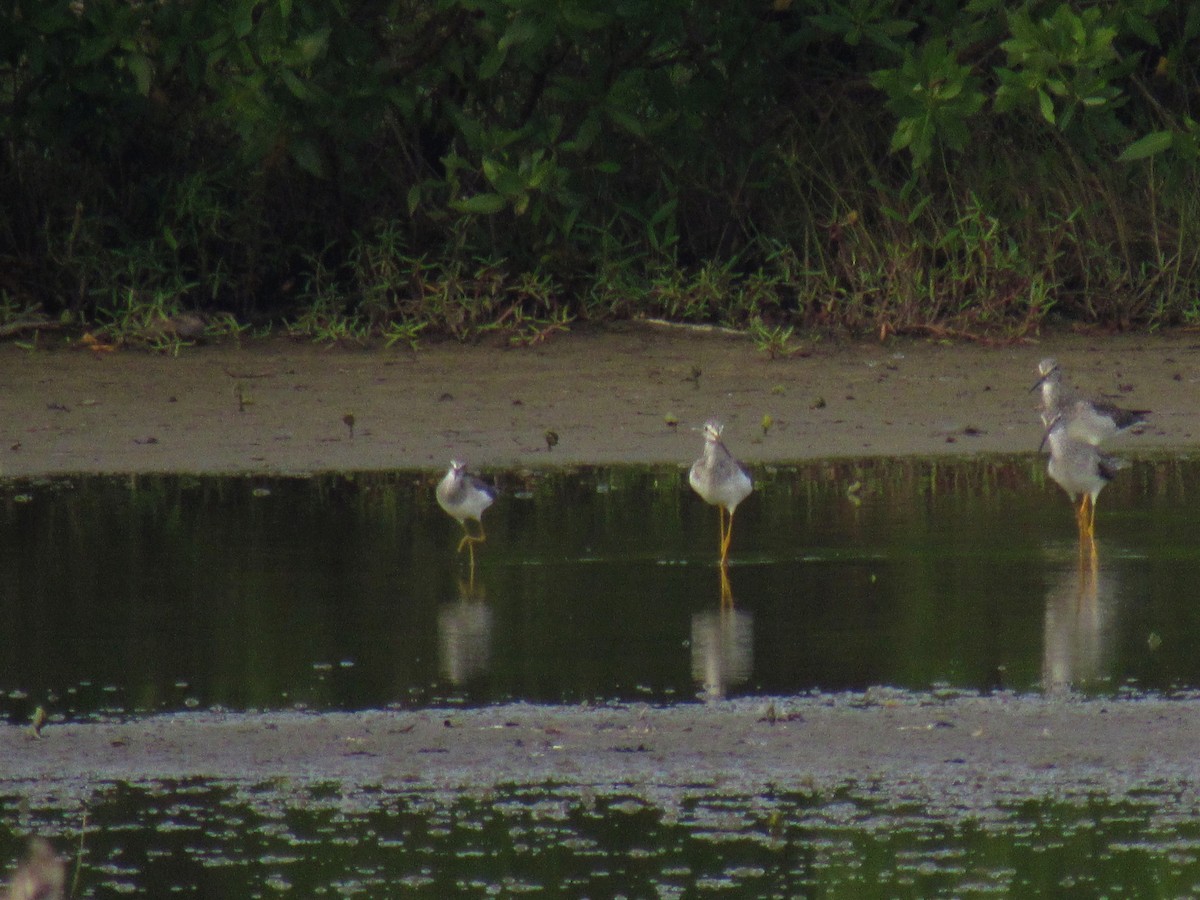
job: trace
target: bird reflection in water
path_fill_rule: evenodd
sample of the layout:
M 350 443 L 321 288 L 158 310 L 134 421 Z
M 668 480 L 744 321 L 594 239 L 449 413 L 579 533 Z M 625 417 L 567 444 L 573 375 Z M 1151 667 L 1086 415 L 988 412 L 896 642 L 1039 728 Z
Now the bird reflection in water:
M 720 604 L 716 611 L 697 612 L 692 616 L 691 631 L 692 677 L 702 688 L 702 697 L 707 700 L 724 699 L 730 687 L 745 682 L 750 676 L 753 666 L 753 617 L 750 612 L 735 610 L 732 588 L 726 566 L 720 565 Z
M 1044 624 L 1044 645 L 1042 671 L 1043 690 L 1048 694 L 1062 694 L 1101 681 L 1106 675 L 1106 659 L 1111 637 L 1111 621 L 1114 604 L 1114 585 L 1111 574 L 1101 567 L 1099 550 L 1094 540 L 1084 537 L 1080 539 L 1077 564 L 1068 567 L 1047 593 Z
M 15 870 L 6 889 L 0 884 L 0 900 L 63 900 L 66 895 L 66 876 L 65 863 L 48 841 L 35 836 L 30 841 L 26 856 Z
M 441 672 L 452 684 L 459 685 L 487 671 L 490 663 L 493 623 L 493 614 L 482 587 L 477 587 L 473 577 L 468 582 L 458 581 L 458 599 L 442 606 L 438 614 L 439 656 Z

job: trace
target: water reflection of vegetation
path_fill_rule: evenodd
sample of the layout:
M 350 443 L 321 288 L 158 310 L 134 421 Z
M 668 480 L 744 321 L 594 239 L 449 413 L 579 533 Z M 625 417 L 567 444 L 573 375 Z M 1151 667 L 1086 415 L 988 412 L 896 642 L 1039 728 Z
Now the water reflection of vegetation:
M 489 540 L 479 550 L 477 588 L 488 618 L 488 628 L 456 626 L 459 636 L 489 634 L 490 648 L 470 670 L 448 662 L 446 603 L 456 603 L 465 568 L 454 556 L 455 526 L 433 502 L 434 472 L 302 478 L 94 478 L 0 486 L 0 612 L 11 625 L 0 638 L 6 677 L 0 690 L 28 692 L 28 701 L 3 700 L 12 716 L 52 695 L 52 709 L 155 709 L 191 706 L 356 708 L 387 704 L 648 697 L 668 700 L 693 697 L 692 616 L 718 609 L 710 509 L 691 494 L 683 466 L 495 474 L 502 495 L 489 512 Z M 767 692 L 889 684 L 1035 687 L 1042 681 L 1050 631 L 1047 599 L 1075 545 L 1069 503 L 1045 476 L 1045 460 L 1030 456 L 998 459 L 834 461 L 794 467 L 759 467 L 756 490 L 739 511 L 739 532 L 731 557 L 739 612 L 754 616 L 753 670 L 737 690 Z M 1200 629 L 1194 597 L 1197 549 L 1186 538 L 1200 468 L 1184 460 L 1139 464 L 1108 488 L 1102 526 L 1105 578 L 1111 585 L 1104 653 L 1091 680 L 1165 687 L 1200 683 L 1186 636 Z

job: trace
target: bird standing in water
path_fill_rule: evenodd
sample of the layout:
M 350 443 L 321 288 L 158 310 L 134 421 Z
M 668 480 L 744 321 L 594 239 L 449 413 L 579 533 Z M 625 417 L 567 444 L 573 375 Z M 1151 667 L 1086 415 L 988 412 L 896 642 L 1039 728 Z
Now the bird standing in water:
M 469 550 L 472 573 L 474 568 L 474 544 L 486 541 L 481 515 L 495 500 L 495 492 L 491 487 L 466 471 L 466 464 L 458 460 L 452 460 L 448 471 L 436 488 L 436 497 L 441 508 L 463 526 L 464 536 L 460 541 L 456 552 L 461 552 L 465 545 Z M 473 535 L 467 523 L 472 520 L 479 523 L 479 535 Z
M 702 456 L 693 463 L 689 473 L 689 483 L 705 502 L 717 506 L 719 511 L 720 537 L 719 545 L 721 566 L 726 566 L 731 541 L 733 517 L 736 507 L 754 490 L 749 474 L 727 449 L 721 439 L 723 426 L 715 420 L 709 420 L 703 427 L 705 442 Z
M 1105 454 L 1092 444 L 1073 438 L 1070 433 L 1070 420 L 1061 412 L 1050 423 L 1045 439 L 1049 444 L 1051 454 L 1047 472 L 1068 494 L 1074 503 L 1078 497 L 1076 516 L 1081 538 L 1094 539 L 1095 505 L 1099 494 L 1106 484 L 1114 478 L 1119 470 L 1128 466 L 1127 461 Z

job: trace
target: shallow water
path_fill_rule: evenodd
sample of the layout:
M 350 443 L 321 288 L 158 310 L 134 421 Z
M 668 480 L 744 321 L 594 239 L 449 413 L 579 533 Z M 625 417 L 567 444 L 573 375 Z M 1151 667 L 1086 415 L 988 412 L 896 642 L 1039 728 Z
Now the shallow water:
M 39 703 L 62 718 L 214 707 L 345 709 L 529 700 L 541 702 L 630 699 L 671 702 L 703 697 L 862 689 L 874 685 L 1117 693 L 1200 688 L 1200 656 L 1191 637 L 1200 630 L 1200 554 L 1189 515 L 1200 466 L 1180 459 L 1138 463 L 1103 492 L 1094 551 L 1080 547 L 1067 497 L 1043 475 L 1044 462 L 1027 457 L 956 462 L 871 461 L 760 470 L 755 493 L 737 513 L 728 586 L 733 602 L 721 604 L 716 512 L 689 492 L 682 469 L 612 469 L 496 475 L 503 494 L 485 516 L 489 540 L 478 548 L 473 581 L 466 556 L 453 553 L 460 532 L 432 501 L 433 476 L 413 473 L 286 479 L 154 477 L 81 479 L 4 485 L 0 492 L 0 711 L 20 721 Z
M 474 572 L 453 550 L 460 534 L 432 500 L 433 474 L 288 479 L 98 478 L 0 484 L 0 711 L 15 723 L 43 704 L 54 722 L 196 708 L 326 710 L 492 703 L 511 700 L 695 702 L 707 698 L 857 690 L 879 685 L 1133 697 L 1200 688 L 1200 558 L 1190 514 L 1200 467 L 1187 460 L 1140 461 L 1106 489 L 1099 505 L 1096 548 L 1079 546 L 1067 498 L 1044 475 L 1044 461 L 1025 457 L 951 462 L 846 462 L 758 470 L 756 492 L 737 513 L 726 604 L 716 563 L 717 513 L 690 494 L 683 469 L 590 469 L 565 473 L 495 474 L 504 493 L 489 513 Z M 1200 892 L 1200 839 L 1194 783 L 1173 781 L 1136 796 L 1033 794 L 972 810 L 879 785 L 847 782 L 835 791 L 805 790 L 801 778 L 751 797 L 709 786 L 669 785 L 655 795 L 622 788 L 521 784 L 483 793 L 405 789 L 401 783 L 352 790 L 320 781 L 99 783 L 83 810 L 73 798 L 6 791 L 0 762 L 0 860 L 17 857 L 23 833 L 45 832 L 64 850 L 86 847 L 78 897 L 487 896 L 535 892 L 588 896 L 754 896 L 1189 895 Z
M 83 896 L 205 897 L 336 896 L 476 897 L 536 893 L 553 896 L 677 897 L 707 894 L 774 897 L 1085 896 L 1194 896 L 1200 888 L 1200 828 L 1193 813 L 1196 793 L 1117 799 L 1101 796 L 1049 797 L 1015 800 L 984 811 L 928 805 L 917 793 L 883 795 L 871 784 L 848 783 L 834 792 L 786 789 L 750 796 L 700 787 L 649 795 L 618 787 L 594 790 L 552 785 L 517 785 L 480 796 L 380 787 L 346 793 L 337 783 L 230 785 L 201 779 L 148 786 L 102 785 L 88 810 Z M 53 831 L 56 813 L 26 808 L 17 827 Z M 0 852 L 15 856 L 21 844 L 9 834 L 0 836 Z

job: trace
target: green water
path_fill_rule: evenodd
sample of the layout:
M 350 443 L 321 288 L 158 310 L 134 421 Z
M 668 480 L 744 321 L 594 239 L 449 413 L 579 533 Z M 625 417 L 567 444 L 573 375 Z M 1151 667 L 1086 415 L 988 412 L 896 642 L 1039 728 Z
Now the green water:
M 716 512 L 692 495 L 680 469 L 607 469 L 495 476 L 504 493 L 485 517 L 489 541 L 479 548 L 473 584 L 465 556 L 455 557 L 458 529 L 432 500 L 433 474 L 286 479 L 141 477 L 10 484 L 0 490 L 0 712 L 20 721 L 38 703 L 62 717 L 191 709 L 349 709 L 529 700 L 543 702 L 625 699 L 677 702 L 701 696 L 834 691 L 885 685 L 921 690 L 943 685 L 978 690 L 1167 691 L 1200 687 L 1200 656 L 1192 639 L 1200 624 L 1200 554 L 1190 514 L 1200 467 L 1177 459 L 1137 464 L 1104 492 L 1099 507 L 1094 577 L 1083 572 L 1069 502 L 1043 475 L 1044 462 L 1030 457 L 981 461 L 835 463 L 758 471 L 756 492 L 737 513 L 730 571 L 733 613 L 720 613 Z
M 43 704 L 54 722 L 192 709 L 353 709 L 468 704 L 641 700 L 660 703 L 891 687 L 1099 695 L 1119 702 L 1146 692 L 1193 694 L 1200 686 L 1200 555 L 1192 513 L 1200 467 L 1187 460 L 1140 461 L 1106 489 L 1099 503 L 1097 548 L 1082 555 L 1067 499 L 1044 475 L 1044 460 L 1026 457 L 948 462 L 845 462 L 758 470 L 756 492 L 736 514 L 729 582 L 732 606 L 721 604 L 716 513 L 690 494 L 681 469 L 591 469 L 562 473 L 491 473 L 504 492 L 490 511 L 472 582 L 466 560 L 453 554 L 459 532 L 433 502 L 434 473 L 281 479 L 97 478 L 0 485 L 0 711 L 15 724 Z M 936 804 L 915 789 L 847 782 L 835 790 L 804 790 L 796 781 L 749 797 L 710 786 L 671 785 L 648 795 L 610 786 L 514 785 L 480 794 L 315 782 L 95 784 L 85 797 L 6 788 L 0 759 L 0 861 L 17 858 L 25 833 L 41 832 L 72 853 L 83 835 L 82 897 L 461 897 L 510 896 L 671 897 L 1184 896 L 1200 894 L 1200 796 L 1195 781 L 1174 779 L 1135 795 L 1034 793 L 992 798 L 984 807 Z
M 219 784 L 199 780 L 144 788 L 104 786 L 91 803 L 86 843 L 88 876 L 83 897 L 485 897 L 489 896 L 662 897 L 706 896 L 863 898 L 953 896 L 1184 897 L 1200 892 L 1200 826 L 1195 817 L 1196 791 L 1115 799 L 1100 796 L 1015 800 L 982 810 L 931 807 L 910 796 L 882 796 L 874 786 L 851 783 L 828 794 L 789 790 L 751 796 L 688 788 L 664 798 L 614 789 L 587 792 L 550 785 L 513 786 L 480 798 L 383 788 L 344 793 L 337 784 L 298 786 L 281 795 L 276 786 Z M 22 826 L 52 830 L 60 813 L 27 808 L 17 818 Z M 0 852 L 15 857 L 22 844 L 0 827 Z

